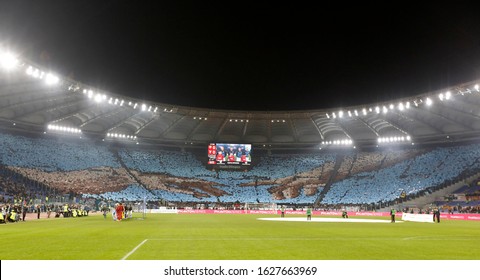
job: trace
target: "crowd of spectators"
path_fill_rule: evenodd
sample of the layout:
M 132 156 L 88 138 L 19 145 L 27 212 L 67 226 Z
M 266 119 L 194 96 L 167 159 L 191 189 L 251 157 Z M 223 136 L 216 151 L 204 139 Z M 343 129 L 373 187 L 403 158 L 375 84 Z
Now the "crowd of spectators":
M 149 201 L 205 202 L 230 203 L 237 201 L 253 203 L 313 203 L 321 192 L 326 191 L 322 204 L 355 204 L 388 203 L 398 198 L 402 192 L 411 195 L 448 183 L 462 175 L 480 169 L 480 144 L 436 148 L 429 150 L 379 151 L 342 154 L 340 158 L 334 153 L 325 152 L 312 154 L 258 156 L 257 163 L 247 172 L 221 171 L 211 171 L 191 153 L 187 152 L 158 150 L 154 151 L 131 148 L 113 148 L 104 143 L 62 141 L 57 139 L 32 138 L 0 133 L 0 148 L 4 151 L 0 155 L 0 199 L 11 200 L 15 198 L 29 199 L 67 193 L 100 200 L 123 201 L 141 201 L 145 198 Z M 324 187 L 329 181 L 333 182 L 329 188 Z M 335 162 L 341 158 L 342 162 Z

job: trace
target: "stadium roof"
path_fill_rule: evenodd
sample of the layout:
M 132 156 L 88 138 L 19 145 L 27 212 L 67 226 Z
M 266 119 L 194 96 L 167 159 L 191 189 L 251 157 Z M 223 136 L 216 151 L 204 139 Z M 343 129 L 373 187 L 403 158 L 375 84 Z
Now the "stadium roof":
M 7 124 L 14 124 L 25 129 L 69 134 L 80 133 L 106 139 L 113 138 L 126 141 L 162 143 L 180 145 L 200 145 L 211 142 L 225 142 L 248 143 L 275 147 L 356 146 L 386 145 L 398 142 L 407 144 L 414 143 L 427 143 L 476 139 L 480 130 L 480 96 L 478 80 L 433 92 L 424 93 L 404 99 L 372 104 L 361 104 L 352 107 L 299 111 L 235 111 L 177 106 L 173 104 L 152 103 L 147 100 L 136 99 L 98 90 L 76 81 L 47 72 L 41 67 L 14 57 L 5 51 L 0 52 L 0 119 Z

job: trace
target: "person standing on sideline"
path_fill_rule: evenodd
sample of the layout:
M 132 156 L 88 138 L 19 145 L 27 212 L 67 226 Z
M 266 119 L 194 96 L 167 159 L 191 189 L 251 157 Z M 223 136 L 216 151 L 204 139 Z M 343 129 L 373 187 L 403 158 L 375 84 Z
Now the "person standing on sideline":
M 24 204 L 26 203 L 22 204 L 22 210 L 21 208 L 22 214 L 22 221 L 25 221 L 26 216 L 27 212 L 27 206 Z
M 109 210 L 107 206 L 106 205 L 102 207 L 102 210 L 103 214 L 105 220 L 107 215 L 108 210 Z
M 285 208 L 282 204 L 281 209 L 281 217 L 283 218 L 285 215 Z
M 396 211 L 394 208 L 391 208 L 390 212 L 391 218 L 391 223 L 395 223 L 395 219 Z
M 307 216 L 307 220 L 311 220 L 312 211 L 311 207 L 308 207 L 306 212 Z
M 440 212 L 439 208 L 435 208 L 433 211 L 433 222 L 437 221 L 437 223 L 440 223 Z
M 37 219 L 40 219 L 40 212 L 41 214 L 40 204 L 37 204 L 37 209 L 36 207 L 37 213 Z

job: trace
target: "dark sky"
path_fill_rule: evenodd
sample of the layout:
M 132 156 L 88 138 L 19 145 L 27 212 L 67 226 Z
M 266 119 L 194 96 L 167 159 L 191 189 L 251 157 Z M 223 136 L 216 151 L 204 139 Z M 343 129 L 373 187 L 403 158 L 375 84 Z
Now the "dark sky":
M 311 6 L 290 5 L 278 6 L 277 1 L 266 5 L 240 1 L 228 3 L 237 5 L 228 7 L 222 2 L 197 1 L 191 5 L 174 1 L 49 1 L 16 1 L 0 0 L 0 45 L 16 50 L 21 56 L 49 67 L 61 75 L 72 75 L 76 80 L 107 91 L 157 102 L 210 108 L 244 110 L 288 110 L 313 109 L 365 104 L 415 95 L 480 78 L 480 14 L 474 5 L 467 2 L 451 2 L 443 6 L 433 2 L 427 8 L 403 1 L 390 1 L 354 6 L 343 1 L 336 7 L 321 1 Z

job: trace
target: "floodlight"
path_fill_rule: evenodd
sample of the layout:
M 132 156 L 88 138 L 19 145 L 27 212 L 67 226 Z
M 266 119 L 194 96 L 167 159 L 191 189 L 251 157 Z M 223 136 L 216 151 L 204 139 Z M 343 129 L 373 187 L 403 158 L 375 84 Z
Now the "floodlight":
M 338 114 L 339 118 L 342 118 L 343 116 L 343 111 L 339 111 Z
M 447 91 L 445 95 L 445 99 L 448 100 L 451 98 L 451 92 L 449 91 Z
M 56 76 L 50 73 L 49 73 L 46 75 L 45 82 L 48 85 L 54 85 L 58 83 L 59 81 L 59 80 L 58 76 Z
M 404 106 L 403 103 L 399 103 L 398 108 L 401 112 L 402 111 L 404 110 Z
M 431 106 L 433 102 L 430 98 L 427 98 L 426 100 L 426 104 L 427 106 Z
M 100 103 L 102 100 L 102 96 L 101 95 L 97 93 L 94 98 L 94 100 L 96 103 Z
M 377 105 L 375 108 L 376 113 L 379 114 L 380 113 L 380 109 Z
M 40 71 L 38 69 L 34 69 L 32 75 L 34 78 L 39 78 L 40 76 Z
M 366 108 L 362 108 L 364 109 L 362 111 L 364 116 L 368 115 L 367 114 L 367 112 Z
M 0 53 L 0 64 L 2 68 L 8 71 L 13 70 L 18 64 L 18 60 L 12 53 L 6 52 L 5 53 L 1 52 Z
M 441 93 L 439 94 L 439 98 L 442 102 L 444 100 L 444 96 L 443 93 Z
M 477 83 L 474 87 L 475 90 L 478 91 L 479 91 L 479 86 Z

